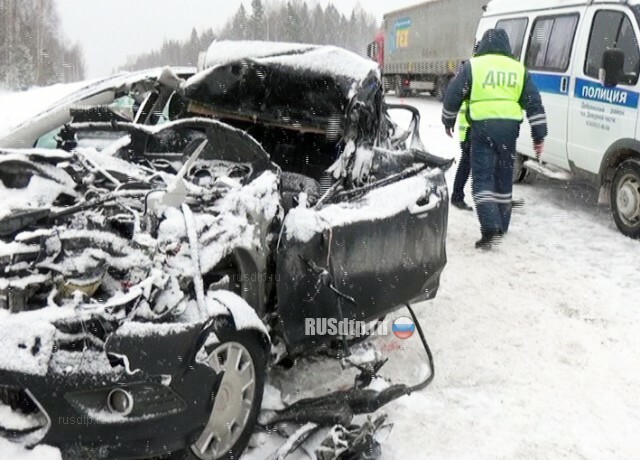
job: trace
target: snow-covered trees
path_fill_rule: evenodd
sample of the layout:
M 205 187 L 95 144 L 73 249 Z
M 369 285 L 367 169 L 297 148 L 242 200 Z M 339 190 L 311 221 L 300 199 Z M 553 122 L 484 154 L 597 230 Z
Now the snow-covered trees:
M 268 40 L 266 17 L 265 16 L 265 10 L 261 0 L 252 0 L 251 4 L 252 12 L 250 17 L 249 38 L 252 39 L 264 39 Z
M 54 0 L 0 0 L 0 26 L 3 30 L 0 36 L 0 87 L 15 89 L 23 88 L 33 84 L 44 85 L 64 81 L 72 81 L 84 78 L 84 61 L 81 48 L 77 45 L 69 46 L 65 43 L 60 31 L 60 23 Z
M 12 89 L 18 89 L 27 88 L 33 84 L 35 75 L 35 69 L 32 57 L 29 48 L 21 44 L 4 45 L 0 50 L 0 86 Z
M 357 6 L 348 18 L 342 14 L 330 3 L 325 9 L 319 4 L 312 1 L 294 0 L 245 0 L 250 6 L 249 12 L 243 3 L 217 34 L 210 29 L 198 35 L 194 30 L 190 40 L 183 42 L 173 41 L 165 42 L 161 50 L 139 56 L 128 62 L 123 68 L 133 70 L 165 65 L 196 65 L 198 53 L 206 50 L 214 38 L 223 39 L 243 39 L 277 41 L 289 41 L 306 43 L 338 45 L 364 56 L 367 44 L 373 40 L 378 26 L 374 17 Z
M 243 4 L 241 3 L 240 7 L 228 26 L 227 34 L 230 36 L 227 38 L 242 40 L 247 39 L 248 35 L 249 17 Z

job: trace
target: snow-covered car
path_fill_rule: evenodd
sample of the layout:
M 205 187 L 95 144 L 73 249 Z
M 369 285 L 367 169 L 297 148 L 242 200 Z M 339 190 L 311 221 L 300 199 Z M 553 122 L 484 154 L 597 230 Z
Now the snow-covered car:
M 0 434 L 27 445 L 42 443 L 58 446 L 72 458 L 139 458 L 179 451 L 199 459 L 237 459 L 248 443 L 260 410 L 267 362 L 307 352 L 342 337 L 305 335 L 305 318 L 328 318 L 373 321 L 409 303 L 435 297 L 444 265 L 448 202 L 444 171 L 451 163 L 426 153 L 418 134 L 419 114 L 413 107 L 385 105 L 378 68 L 367 60 L 339 48 L 307 45 L 217 42 L 208 51 L 207 68 L 185 81 L 167 71 L 137 109 L 138 113 L 160 113 L 159 107 L 169 106 L 165 123 L 120 120 L 118 114 L 87 108 L 76 112 L 54 135 L 57 148 L 0 149 L 0 383 Z M 389 107 L 406 111 L 412 120 L 408 129 L 402 129 L 389 118 Z

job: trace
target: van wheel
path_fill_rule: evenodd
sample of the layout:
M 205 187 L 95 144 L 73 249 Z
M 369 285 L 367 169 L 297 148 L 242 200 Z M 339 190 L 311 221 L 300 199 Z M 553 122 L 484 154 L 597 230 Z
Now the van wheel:
M 611 204 L 614 221 L 621 232 L 626 236 L 637 239 L 640 238 L 640 163 L 636 160 L 627 160 L 620 164 L 615 173 L 612 184 L 611 193 Z
M 514 162 L 513 175 L 513 183 L 521 183 L 526 181 L 530 174 L 530 170 L 524 166 L 525 157 L 518 153 L 516 153 Z

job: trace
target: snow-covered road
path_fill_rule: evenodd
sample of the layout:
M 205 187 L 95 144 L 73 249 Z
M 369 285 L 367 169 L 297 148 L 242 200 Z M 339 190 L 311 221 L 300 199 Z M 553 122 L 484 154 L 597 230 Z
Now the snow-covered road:
M 514 214 L 510 233 L 499 250 L 488 252 L 477 251 L 473 245 L 480 232 L 475 214 L 451 209 L 448 236 L 448 263 L 441 281 L 441 290 L 434 301 L 421 305 L 419 312 L 435 354 L 437 377 L 430 388 L 392 404 L 388 410 L 395 426 L 384 448 L 384 459 L 424 458 L 429 459 L 536 459 L 547 458 L 606 459 L 637 458 L 640 453 L 640 372 L 636 366 L 640 361 L 640 243 L 620 235 L 607 211 L 596 207 L 594 191 L 584 187 L 538 179 L 529 185 L 515 185 L 515 197 L 526 199 L 526 206 Z M 458 152 L 456 142 L 445 135 L 440 120 L 440 104 L 427 97 L 406 99 L 422 113 L 422 138 L 429 152 L 449 156 Z M 413 337 L 410 346 L 418 350 L 417 338 Z M 454 170 L 447 175 L 452 184 Z
M 416 306 L 435 356 L 437 378 L 427 390 L 404 397 L 384 408 L 394 426 L 383 445 L 383 460 L 426 459 L 626 459 L 640 456 L 640 381 L 640 255 L 640 243 L 620 235 L 607 211 L 596 207 L 594 192 L 585 187 L 537 179 L 532 184 L 515 186 L 515 197 L 526 199 L 526 207 L 515 212 L 509 234 L 500 248 L 489 252 L 476 251 L 472 243 L 480 236 L 475 214 L 451 209 L 448 238 L 448 262 L 436 300 Z M 400 343 L 396 338 L 383 338 L 378 341 L 392 357 L 384 372 L 396 381 L 414 381 L 425 365 L 417 336 Z M 441 105 L 430 97 L 403 99 L 419 108 L 422 115 L 422 138 L 429 152 L 447 157 L 458 155 L 458 143 L 445 135 L 440 120 Z M 58 458 L 52 449 L 26 454 L 21 457 L 0 439 L 0 460 L 11 458 Z M 266 458 L 272 447 L 268 441 L 245 457 L 256 460 Z M 10 119 L 11 104 L 0 102 L 0 120 Z M 451 185 L 456 168 L 447 173 Z

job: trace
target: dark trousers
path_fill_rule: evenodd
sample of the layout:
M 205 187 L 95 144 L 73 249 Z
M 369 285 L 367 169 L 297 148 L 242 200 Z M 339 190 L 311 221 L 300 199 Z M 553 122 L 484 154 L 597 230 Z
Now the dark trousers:
M 470 142 L 468 140 L 460 142 L 461 150 L 461 155 L 454 181 L 451 199 L 452 202 L 456 202 L 463 201 L 465 197 L 464 188 L 469 177 L 471 168 L 470 149 Z
M 515 156 L 516 141 L 519 133 L 519 122 L 504 120 L 491 120 L 486 122 L 476 123 L 472 129 L 471 138 L 471 161 L 473 198 L 475 203 L 483 235 L 502 234 L 508 231 L 511 215 L 511 206 L 513 179 L 513 168 Z

